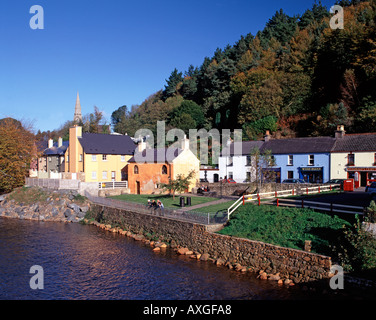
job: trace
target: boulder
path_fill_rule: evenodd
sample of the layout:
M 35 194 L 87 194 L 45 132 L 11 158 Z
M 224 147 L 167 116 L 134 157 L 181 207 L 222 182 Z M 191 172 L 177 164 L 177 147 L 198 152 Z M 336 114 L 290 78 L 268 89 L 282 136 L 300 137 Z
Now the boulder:
M 280 279 L 280 276 L 278 272 L 277 274 L 274 274 L 273 276 L 273 274 L 269 276 L 268 280 L 277 281 L 281 280 Z
M 189 250 L 188 248 L 179 248 L 177 252 L 177 253 L 181 255 L 185 255 Z
M 210 258 L 209 254 L 205 253 L 201 255 L 200 260 L 205 261 L 209 260 L 209 256 Z
M 70 203 L 66 206 L 68 206 L 68 208 L 72 209 L 77 214 L 81 211 L 79 206 L 77 204 L 73 203 Z
M 65 218 L 69 218 L 72 214 L 72 211 L 70 209 L 66 209 L 64 212 L 64 214 Z
M 216 260 L 216 265 L 219 266 L 226 264 L 224 263 L 226 262 L 222 259 L 220 258 Z

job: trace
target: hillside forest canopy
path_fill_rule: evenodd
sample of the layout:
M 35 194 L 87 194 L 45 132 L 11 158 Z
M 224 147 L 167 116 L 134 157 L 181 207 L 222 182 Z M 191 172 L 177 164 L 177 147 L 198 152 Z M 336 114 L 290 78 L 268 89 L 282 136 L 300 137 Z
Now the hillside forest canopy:
M 336 2 L 344 8 L 344 28 L 332 30 L 328 24 L 333 14 L 320 2 L 316 2 L 301 15 L 290 16 L 280 9 L 268 20 L 264 28 L 255 35 L 250 33 L 243 36 L 234 44 L 216 50 L 212 57 L 205 57 L 200 66 L 189 65 L 186 71 L 173 70 L 162 89 L 150 95 L 139 105 L 121 106 L 113 111 L 110 121 L 106 121 L 98 108 L 83 119 L 84 132 L 107 132 L 102 129 L 111 124 L 113 131 L 133 136 L 138 129 L 149 129 L 155 133 L 157 121 L 166 121 L 166 131 L 172 128 L 179 128 L 188 133 L 188 129 L 242 129 L 244 140 L 260 139 L 268 129 L 275 138 L 306 136 L 333 135 L 338 124 L 345 125 L 347 133 L 376 132 L 376 1 L 344 0 Z M 67 122 L 60 128 L 51 132 L 38 132 L 39 139 L 67 137 L 71 122 Z

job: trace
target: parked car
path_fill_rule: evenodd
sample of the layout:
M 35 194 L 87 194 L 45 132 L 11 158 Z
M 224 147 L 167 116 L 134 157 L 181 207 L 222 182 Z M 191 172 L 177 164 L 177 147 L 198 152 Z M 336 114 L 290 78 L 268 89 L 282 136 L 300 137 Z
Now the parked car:
M 285 179 L 287 180 L 283 180 L 282 183 L 300 184 L 305 184 L 306 182 L 304 180 L 300 179 Z
M 328 181 L 324 184 L 340 184 L 342 185 L 345 180 L 346 179 L 332 179 Z
M 372 182 L 370 186 L 366 186 L 366 187 L 365 191 L 371 195 L 373 198 L 376 194 L 376 182 Z
M 231 178 L 227 179 L 220 180 L 222 181 L 220 182 L 227 183 L 236 183 L 236 181 Z

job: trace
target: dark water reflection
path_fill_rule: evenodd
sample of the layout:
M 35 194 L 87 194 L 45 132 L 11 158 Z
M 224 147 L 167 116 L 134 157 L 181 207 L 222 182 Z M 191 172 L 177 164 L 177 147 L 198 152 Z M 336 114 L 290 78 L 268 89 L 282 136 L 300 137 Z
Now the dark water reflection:
M 293 299 L 291 290 L 271 282 L 258 280 L 254 275 L 240 273 L 223 268 L 219 268 L 208 262 L 201 262 L 177 255 L 171 250 L 159 253 L 153 252 L 150 247 L 120 235 L 98 229 L 93 226 L 85 226 L 78 224 L 51 223 L 16 220 L 0 218 L 0 268 L 2 275 L 0 285 L 0 299 L 127 299 L 138 300 L 151 299 L 155 300 L 168 299 L 178 300 L 267 299 Z M 32 290 L 28 284 L 33 275 L 28 272 L 33 265 L 41 265 L 44 271 L 44 290 Z

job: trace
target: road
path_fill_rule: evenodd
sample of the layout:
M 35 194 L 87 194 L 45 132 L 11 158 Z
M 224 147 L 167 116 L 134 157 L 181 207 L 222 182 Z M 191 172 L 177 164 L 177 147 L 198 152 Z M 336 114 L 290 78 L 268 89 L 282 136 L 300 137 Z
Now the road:
M 316 196 L 314 195 L 306 196 L 302 196 L 297 199 L 306 199 L 310 201 L 315 201 L 319 202 L 330 203 L 350 205 L 357 206 L 368 207 L 371 200 L 370 195 L 365 192 L 363 188 L 359 188 L 352 192 L 345 192 L 333 194 L 321 194 Z

